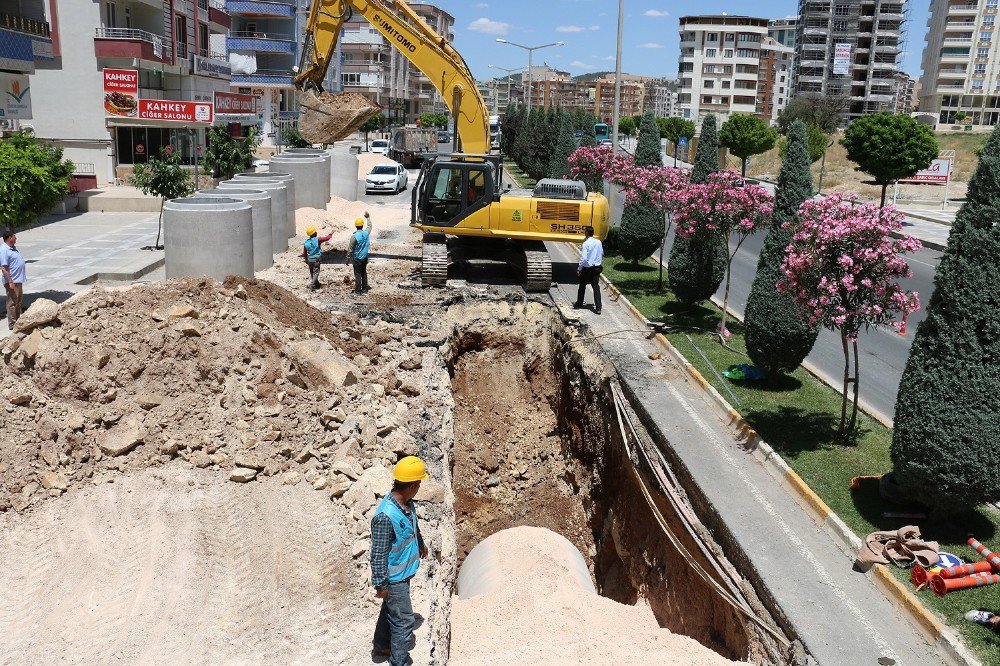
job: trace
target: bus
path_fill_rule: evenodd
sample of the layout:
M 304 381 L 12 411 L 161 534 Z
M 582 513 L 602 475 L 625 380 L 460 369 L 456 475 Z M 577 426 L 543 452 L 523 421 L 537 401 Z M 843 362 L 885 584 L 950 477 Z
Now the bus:
M 604 140 L 611 141 L 610 129 L 608 123 L 596 123 L 594 127 L 595 129 L 595 138 L 598 145 L 601 145 Z

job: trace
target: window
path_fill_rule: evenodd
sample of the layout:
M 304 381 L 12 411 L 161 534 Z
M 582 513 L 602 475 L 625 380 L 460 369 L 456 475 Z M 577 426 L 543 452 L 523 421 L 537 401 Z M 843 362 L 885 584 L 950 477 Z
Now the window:
M 997 8 L 998 6 L 998 0 L 987 0 L 986 5 L 987 8 Z
M 199 23 L 199 47 L 203 55 L 209 55 L 211 52 L 209 41 L 209 31 L 207 23 Z
M 116 7 L 115 3 L 110 1 L 105 4 L 106 12 L 105 19 L 106 27 L 112 28 L 117 27 L 116 20 Z
M 784 87 L 779 87 L 779 94 L 783 94 L 784 92 Z
M 737 49 L 736 56 L 742 58 L 758 58 L 759 53 L 757 50 L 747 49 Z
M 730 84 L 731 82 L 727 80 L 723 81 L 722 82 L 722 88 L 724 89 L 728 89 L 730 88 Z
M 986 63 L 977 63 L 975 65 L 974 72 L 977 74 L 985 74 L 986 70 Z
M 977 58 L 989 58 L 989 47 L 977 47 Z
M 726 33 L 725 36 L 725 41 L 726 43 L 730 43 L 734 42 L 735 38 L 735 34 L 733 33 Z
M 979 36 L 979 40 L 989 42 L 992 38 L 992 31 L 980 31 Z
M 707 33 L 706 36 L 706 41 L 712 43 L 717 42 L 719 41 L 719 37 L 718 33 Z
M 847 32 L 849 29 L 849 22 L 845 20 L 835 20 L 833 23 L 833 30 L 837 32 Z
M 125 26 L 128 30 L 132 28 L 131 8 L 127 5 L 124 10 L 125 20 Z
M 995 15 L 988 15 L 983 17 L 983 27 L 992 27 L 995 23 Z
M 706 88 L 714 88 L 714 81 L 710 79 L 708 79 L 703 82 L 703 87 Z
M 705 50 L 705 57 L 716 57 L 716 51 L 718 51 L 714 48 L 709 48 Z
M 849 16 L 849 5 L 836 5 L 835 7 L 834 14 L 837 16 Z
M 974 79 L 972 82 L 972 88 L 975 89 L 982 89 L 985 82 L 981 79 Z
M 174 41 L 176 45 L 177 58 L 187 59 L 187 50 L 187 17 L 182 15 L 175 15 L 175 30 Z
M 360 77 L 360 73 L 342 73 L 341 77 L 343 86 L 357 86 L 361 84 Z

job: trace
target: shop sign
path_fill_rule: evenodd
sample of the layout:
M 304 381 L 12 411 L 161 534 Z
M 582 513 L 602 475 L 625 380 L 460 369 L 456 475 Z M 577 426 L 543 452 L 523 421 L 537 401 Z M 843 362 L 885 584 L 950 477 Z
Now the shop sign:
M 165 100 L 151 100 L 141 99 L 139 103 L 138 118 L 145 120 L 209 123 L 213 122 L 214 118 L 213 105 L 209 103 Z
M 951 171 L 952 158 L 935 158 L 927 168 L 919 171 L 913 176 L 909 178 L 899 180 L 898 183 L 917 184 L 933 183 L 942 184 L 948 183 Z
M 145 150 L 144 145 L 140 143 L 141 144 L 136 144 L 135 149 L 135 153 L 140 154 L 144 154 Z
M 32 112 L 29 79 L 27 75 L 0 74 L 0 94 L 2 98 L 0 102 L 0 118 L 25 120 L 32 118 Z
M 107 114 L 116 117 L 137 117 L 139 89 L 139 76 L 137 70 L 111 69 L 107 68 L 103 70 L 104 104 Z
M 230 79 L 232 72 L 231 66 L 228 61 L 194 55 L 194 73 L 213 76 Z
M 219 114 L 240 115 L 256 113 L 256 104 L 253 96 L 233 93 L 229 93 L 216 91 L 214 99 L 215 112 Z

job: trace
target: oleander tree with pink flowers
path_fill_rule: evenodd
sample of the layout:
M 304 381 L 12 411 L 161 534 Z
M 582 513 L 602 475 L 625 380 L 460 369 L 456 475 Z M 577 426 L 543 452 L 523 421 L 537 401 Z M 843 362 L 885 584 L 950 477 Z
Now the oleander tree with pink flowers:
M 727 170 L 709 174 L 705 184 L 689 184 L 675 193 L 675 212 L 676 234 L 692 240 L 709 242 L 721 238 L 726 248 L 730 248 L 730 241 L 735 238 L 736 244 L 727 255 L 722 317 L 717 330 L 724 339 L 730 335 L 726 327 L 728 298 L 731 281 L 731 266 L 734 256 L 748 236 L 769 224 L 773 210 L 774 200 L 771 194 L 759 185 L 746 183 L 739 173 Z
M 904 216 L 892 206 L 881 208 L 877 205 L 854 202 L 844 195 L 835 193 L 822 199 L 805 201 L 800 207 L 798 219 L 787 222 L 782 227 L 793 232 L 781 269 L 784 276 L 777 283 L 778 290 L 790 295 L 799 308 L 799 316 L 812 325 L 839 331 L 845 360 L 841 416 L 837 435 L 843 442 L 856 436 L 860 373 L 857 336 L 861 331 L 882 326 L 901 327 L 901 319 L 920 308 L 917 292 L 907 292 L 898 282 L 913 274 L 903 255 L 920 250 L 921 242 L 910 236 L 892 238 L 901 229 Z M 848 387 L 853 386 L 852 406 L 849 423 L 847 417 Z

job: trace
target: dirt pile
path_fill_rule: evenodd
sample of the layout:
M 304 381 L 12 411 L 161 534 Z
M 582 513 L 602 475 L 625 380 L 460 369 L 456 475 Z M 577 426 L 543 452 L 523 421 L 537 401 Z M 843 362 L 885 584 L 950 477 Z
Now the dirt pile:
M 649 608 L 643 604 L 625 605 L 597 595 L 583 587 L 564 558 L 556 556 L 564 543 L 554 531 L 533 527 L 518 527 L 493 534 L 489 545 L 502 556 L 496 560 L 498 567 L 490 572 L 490 579 L 502 582 L 489 591 L 469 599 L 454 599 L 452 603 L 452 641 L 449 664 L 519 664 L 542 663 L 575 664 L 668 664 L 680 666 L 720 666 L 733 663 L 690 638 L 661 629 Z
M 307 91 L 301 98 L 301 115 L 299 126 L 301 134 L 311 144 L 330 143 L 343 139 L 349 136 L 370 118 L 378 114 L 382 108 L 359 93 L 333 93 L 323 92 L 318 95 L 313 91 Z

